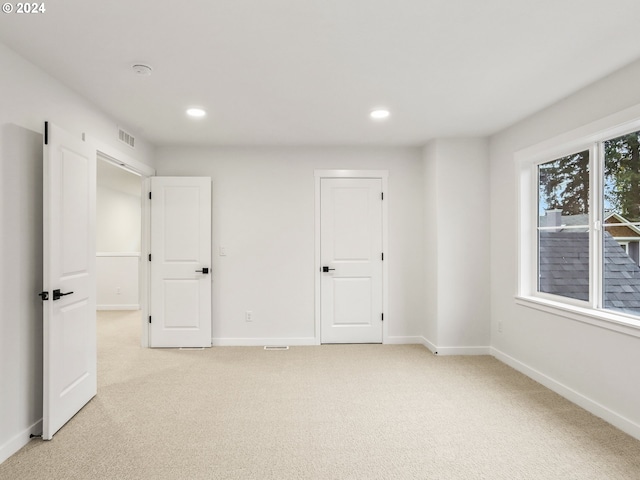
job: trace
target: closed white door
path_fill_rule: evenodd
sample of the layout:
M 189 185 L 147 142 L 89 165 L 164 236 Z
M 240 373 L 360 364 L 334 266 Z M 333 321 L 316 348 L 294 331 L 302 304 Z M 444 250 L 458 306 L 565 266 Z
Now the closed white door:
M 151 347 L 211 347 L 211 179 L 203 177 L 151 177 L 151 272 L 150 343 Z
M 382 343 L 382 272 L 382 179 L 321 178 L 320 223 L 320 254 L 322 265 L 320 275 L 321 315 L 321 343 Z
M 45 127 L 43 200 L 44 228 L 43 322 L 43 439 L 48 440 L 96 394 L 96 303 L 95 226 L 96 150 L 49 122 Z

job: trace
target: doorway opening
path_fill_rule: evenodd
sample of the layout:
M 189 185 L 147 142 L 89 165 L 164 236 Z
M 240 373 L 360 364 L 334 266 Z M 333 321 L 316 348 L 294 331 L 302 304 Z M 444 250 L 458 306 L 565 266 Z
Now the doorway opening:
M 148 306 L 147 282 L 148 276 L 148 264 L 142 261 L 148 255 L 148 206 L 146 202 L 149 178 L 155 174 L 154 170 L 118 152 L 107 154 L 100 147 L 97 151 L 96 226 L 96 308 L 103 318 L 109 318 L 111 313 L 121 312 L 134 321 L 138 318 L 140 346 L 148 347 L 148 326 L 143 320 L 147 316 Z
M 140 175 L 104 159 L 98 156 L 97 167 L 96 211 L 96 260 L 97 282 L 97 310 L 140 310 L 139 276 L 141 251 L 142 191 L 142 180 Z

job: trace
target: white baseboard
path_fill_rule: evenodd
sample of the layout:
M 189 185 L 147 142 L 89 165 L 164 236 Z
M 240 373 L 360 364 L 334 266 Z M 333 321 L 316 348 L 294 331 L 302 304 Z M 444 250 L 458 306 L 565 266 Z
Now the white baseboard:
M 423 344 L 423 338 L 419 336 L 388 336 L 384 343 L 391 345 L 414 344 Z
M 212 346 L 297 346 L 301 346 L 320 345 L 313 336 L 306 338 L 212 338 Z M 386 339 L 385 344 L 419 344 L 423 345 L 433 352 L 439 355 L 490 355 L 490 347 L 437 347 L 423 337 L 419 336 L 393 336 Z
M 437 355 L 441 356 L 448 355 L 491 355 L 491 347 L 487 346 L 475 346 L 453 347 L 449 347 L 437 346 Z
M 140 310 L 140 305 L 138 304 L 122 304 L 120 305 L 97 305 L 96 308 L 98 310 L 110 311 L 111 310 Z
M 314 337 L 309 337 L 307 338 L 212 338 L 212 346 L 303 346 L 318 345 Z
M 437 346 L 424 337 L 420 337 L 422 345 L 423 345 L 434 354 L 437 354 L 438 352 Z
M 433 353 L 440 356 L 451 355 L 491 355 L 491 347 L 487 346 L 465 346 L 455 347 L 437 346 L 424 337 L 420 337 L 421 339 L 420 343 Z
M 38 420 L 38 421 L 12 438 L 4 444 L 0 446 L 0 464 L 2 463 L 29 443 L 31 434 L 38 435 L 42 433 L 42 420 Z
M 491 346 L 491 355 L 518 371 L 529 377 L 563 397 L 618 428 L 636 439 L 640 440 L 640 425 L 626 418 L 558 381 Z

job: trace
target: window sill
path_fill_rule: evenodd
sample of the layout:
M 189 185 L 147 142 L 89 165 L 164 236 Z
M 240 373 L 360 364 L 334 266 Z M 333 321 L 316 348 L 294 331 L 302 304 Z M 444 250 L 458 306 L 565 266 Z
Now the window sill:
M 515 299 L 516 304 L 548 313 L 560 316 L 572 320 L 628 335 L 640 338 L 640 321 L 613 312 L 575 306 L 551 300 L 530 296 L 516 296 Z

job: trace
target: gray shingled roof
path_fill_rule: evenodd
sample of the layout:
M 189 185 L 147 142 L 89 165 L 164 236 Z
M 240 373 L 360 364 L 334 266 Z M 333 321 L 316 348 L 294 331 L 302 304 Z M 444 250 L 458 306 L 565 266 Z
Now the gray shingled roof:
M 539 290 L 544 292 L 587 301 L 589 297 L 589 233 L 580 231 L 563 230 L 555 232 L 551 231 L 541 231 L 539 238 Z M 609 233 L 605 232 L 604 239 L 605 260 L 604 265 L 604 307 L 608 309 L 622 310 L 634 314 L 640 314 L 640 268 L 625 252 Z
M 560 215 L 559 217 L 552 215 L 548 217 L 546 214 L 539 217 L 539 226 L 547 227 L 554 226 L 584 226 L 586 231 L 590 223 L 589 220 L 589 214 Z M 627 222 L 627 219 L 612 211 L 605 211 L 603 222 L 605 223 L 609 223 L 610 218 L 616 216 L 622 221 Z M 573 229 L 577 231 L 582 229 Z M 553 222 L 557 222 L 557 224 L 553 224 Z

